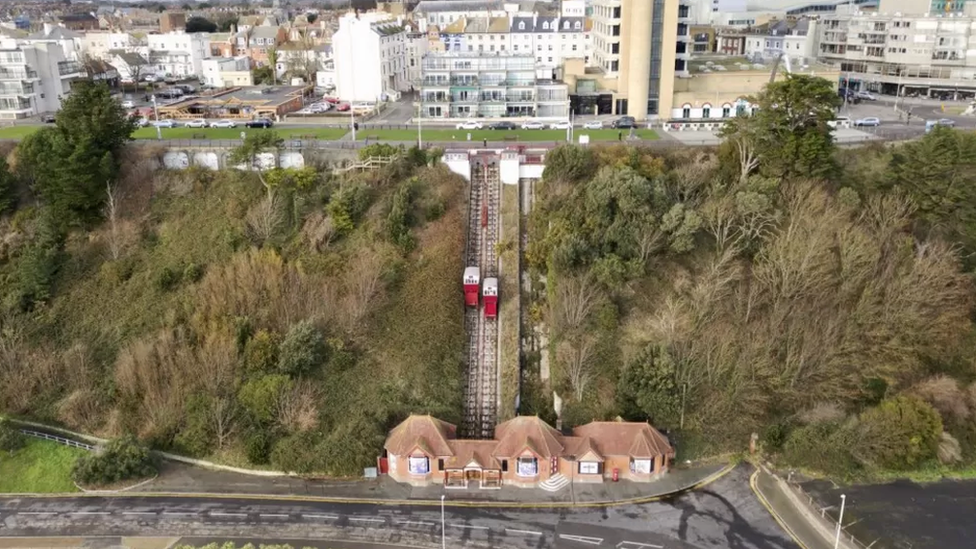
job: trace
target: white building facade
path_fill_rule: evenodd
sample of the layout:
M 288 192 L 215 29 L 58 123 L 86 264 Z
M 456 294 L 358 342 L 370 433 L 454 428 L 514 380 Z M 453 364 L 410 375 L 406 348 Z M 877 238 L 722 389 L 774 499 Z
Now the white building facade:
M 202 68 L 201 77 L 202 82 L 206 85 L 213 86 L 219 88 L 241 85 L 242 72 L 250 76 L 250 59 L 246 56 L 239 56 L 231 58 L 212 58 L 203 60 L 201 64 Z
M 203 75 L 203 61 L 211 57 L 211 53 L 209 36 L 205 33 L 194 33 L 174 32 L 163 34 L 150 34 L 147 38 L 149 53 L 149 60 L 157 75 L 183 78 Z
M 335 67 L 337 95 L 343 100 L 365 102 L 381 101 L 400 92 L 408 91 L 414 83 L 410 78 L 408 51 L 408 42 L 413 45 L 413 39 L 408 38 L 409 31 L 398 20 L 390 19 L 387 14 L 375 13 L 349 14 L 340 19 L 339 28 L 333 36 L 333 60 Z
M 54 42 L 29 43 L 25 41 L 3 37 L 0 41 L 0 119 L 16 119 L 29 117 L 48 112 L 54 112 L 59 109 L 61 99 L 70 92 L 72 80 L 83 78 L 85 74 L 78 62 L 66 59 L 61 46 Z
M 145 41 L 137 38 L 130 33 L 120 32 L 86 32 L 82 38 L 82 53 L 96 59 L 109 60 L 112 56 L 112 51 L 136 52 L 148 56 L 148 47 Z

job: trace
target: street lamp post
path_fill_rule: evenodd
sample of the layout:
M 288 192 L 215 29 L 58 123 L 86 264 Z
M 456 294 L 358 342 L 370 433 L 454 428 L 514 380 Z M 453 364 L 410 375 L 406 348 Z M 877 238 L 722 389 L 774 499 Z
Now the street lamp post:
M 841 531 L 844 512 L 845 508 L 846 500 L 846 495 L 842 494 L 841 497 L 841 504 L 836 531 L 834 549 L 838 549 Z
M 417 126 L 417 131 L 418 149 L 422 149 L 422 129 L 421 125 L 422 121 L 422 103 L 419 99 L 419 94 L 418 96 L 418 103 Z
M 157 134 L 157 139 L 162 140 L 161 129 L 159 125 L 159 121 L 157 103 L 157 98 L 153 94 L 151 98 L 153 107 L 155 121 L 155 125 Z
M 442 537 L 442 549 L 446 549 L 446 536 L 445 513 L 445 497 L 447 496 L 442 494 L 441 499 L 441 515 Z

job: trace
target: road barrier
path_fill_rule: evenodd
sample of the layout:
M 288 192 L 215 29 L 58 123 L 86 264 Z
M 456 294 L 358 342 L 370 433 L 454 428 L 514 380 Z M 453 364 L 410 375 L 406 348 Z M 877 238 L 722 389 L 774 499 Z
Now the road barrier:
M 92 445 L 46 433 L 26 429 L 22 429 L 19 431 L 25 435 L 50 441 L 63 445 L 90 451 L 94 450 L 94 446 Z

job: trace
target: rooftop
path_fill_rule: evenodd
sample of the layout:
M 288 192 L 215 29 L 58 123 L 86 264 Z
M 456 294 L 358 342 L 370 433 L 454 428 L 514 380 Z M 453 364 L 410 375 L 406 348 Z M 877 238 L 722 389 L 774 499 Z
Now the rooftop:
M 254 107 L 271 107 L 285 103 L 302 93 L 306 86 L 251 86 L 247 87 L 240 87 L 218 92 L 211 95 L 198 95 L 188 96 L 165 107 L 169 109 L 179 110 L 197 104 L 213 106 L 225 104 L 245 104 Z
M 774 62 L 753 62 L 743 56 L 702 55 L 694 57 L 688 64 L 690 74 L 705 74 L 713 72 L 743 72 L 748 71 L 769 73 L 772 69 Z M 826 71 L 831 67 L 815 62 L 805 65 L 799 65 L 795 64 L 791 67 L 794 72 L 801 73 L 816 71 Z M 785 64 L 781 62 L 780 71 L 785 70 Z

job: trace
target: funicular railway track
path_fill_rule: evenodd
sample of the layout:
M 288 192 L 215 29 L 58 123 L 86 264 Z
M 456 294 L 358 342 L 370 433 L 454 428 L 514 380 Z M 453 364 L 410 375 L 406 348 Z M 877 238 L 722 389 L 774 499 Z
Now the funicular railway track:
M 465 329 L 468 336 L 467 363 L 467 380 L 464 393 L 464 414 L 461 428 L 462 436 L 474 438 L 489 438 L 493 435 L 497 409 L 497 363 L 498 339 L 497 318 L 485 314 L 484 306 L 479 302 L 477 306 L 465 308 Z M 476 156 L 471 158 L 471 179 L 468 206 L 468 232 L 465 258 L 467 267 L 478 267 L 484 281 L 498 276 L 497 247 L 498 230 L 499 184 L 497 159 L 484 156 Z

